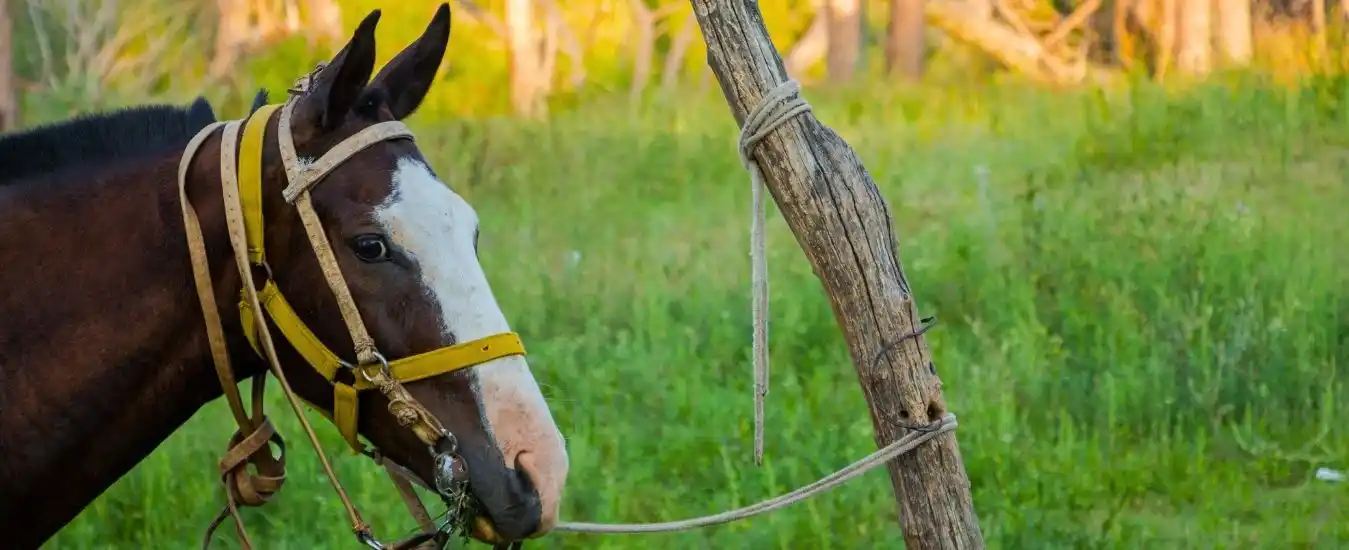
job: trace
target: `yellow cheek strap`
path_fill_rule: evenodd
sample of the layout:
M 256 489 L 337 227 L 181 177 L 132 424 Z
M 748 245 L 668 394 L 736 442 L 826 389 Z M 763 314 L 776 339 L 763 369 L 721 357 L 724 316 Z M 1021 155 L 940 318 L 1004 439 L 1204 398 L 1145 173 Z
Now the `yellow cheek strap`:
M 331 419 L 354 450 L 361 451 L 361 446 L 357 439 L 358 400 L 360 392 L 376 388 L 357 373 L 353 373 L 355 379 L 354 386 L 335 381 L 337 371 L 349 366 L 326 347 L 300 319 L 273 281 L 268 280 L 259 294 L 259 300 L 269 317 L 296 351 L 320 374 L 334 385 L 334 407 Z M 516 332 L 506 332 L 389 362 L 389 370 L 393 379 L 401 383 L 412 382 L 460 370 L 512 355 L 526 355 L 522 341 Z M 240 300 L 239 308 L 245 334 L 252 346 L 261 353 L 253 318 L 252 309 L 247 300 Z

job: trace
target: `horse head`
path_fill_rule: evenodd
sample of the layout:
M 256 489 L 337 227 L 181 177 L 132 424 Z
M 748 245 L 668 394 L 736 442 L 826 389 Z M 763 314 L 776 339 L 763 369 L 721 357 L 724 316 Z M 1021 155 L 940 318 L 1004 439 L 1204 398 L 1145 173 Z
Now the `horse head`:
M 291 345 L 277 345 L 278 362 L 298 395 L 329 415 L 353 447 L 361 448 L 357 434 L 429 488 L 438 489 L 447 474 L 443 451 L 456 453 L 465 462 L 469 491 L 479 505 L 473 536 L 487 542 L 513 541 L 545 534 L 555 525 L 568 463 L 564 441 L 479 262 L 478 217 L 473 207 L 437 176 L 401 121 L 416 111 L 430 89 L 445 52 L 450 30 L 450 9 L 443 3 L 422 35 L 374 75 L 376 9 L 361 22 L 346 46 L 310 76 L 285 106 L 267 106 L 255 112 L 239 136 L 240 182 L 248 178 L 249 142 L 257 144 L 262 235 L 252 259 L 268 286 L 259 293 L 271 321 Z M 257 351 L 257 336 L 246 301 L 240 320 Z M 380 373 L 401 382 L 407 393 L 386 393 Z M 271 308 L 280 295 L 294 319 Z M 240 184 L 243 209 L 249 208 L 247 185 Z M 362 349 L 360 333 L 369 334 L 368 349 Z

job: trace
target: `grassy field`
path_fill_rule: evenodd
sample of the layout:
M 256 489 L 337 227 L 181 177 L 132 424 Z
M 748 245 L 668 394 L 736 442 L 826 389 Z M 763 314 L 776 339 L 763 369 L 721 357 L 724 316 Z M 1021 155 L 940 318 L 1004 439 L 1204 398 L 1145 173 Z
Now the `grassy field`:
M 922 313 L 942 320 L 929 336 L 952 410 L 962 419 L 958 435 L 989 548 L 1349 548 L 1349 484 L 1312 480 L 1316 467 L 1349 468 L 1349 397 L 1338 364 L 1349 355 L 1347 169 L 1349 124 L 1343 88 L 1332 82 L 1297 90 L 1215 86 L 1182 94 L 1153 89 L 1053 95 L 1005 87 L 976 91 L 809 93 L 818 115 L 855 146 L 893 208 L 902 256 Z M 573 467 L 564 514 L 569 520 L 634 522 L 676 519 L 741 506 L 805 484 L 875 449 L 870 423 L 838 329 L 816 278 L 781 219 L 770 210 L 773 385 L 769 403 L 766 466 L 752 466 L 747 175 L 735 159 L 735 128 L 718 95 L 634 112 L 598 103 L 539 126 L 507 121 L 412 121 L 424 152 L 482 214 L 482 258 L 507 315 L 529 345 L 534 369 L 570 446 Z M 231 428 L 223 403 L 213 403 L 49 543 L 50 548 L 193 548 L 222 501 L 212 471 Z M 873 472 L 830 494 L 748 522 L 674 535 L 553 535 L 530 546 L 542 548 L 902 548 L 886 473 Z M 270 549 L 353 548 L 343 515 L 298 427 L 276 394 L 271 408 L 292 448 L 288 486 L 266 509 L 245 511 L 254 540 Z M 415 527 L 380 470 L 345 451 L 334 429 L 312 414 L 362 512 L 386 539 Z M 238 547 L 227 526 L 214 547 Z

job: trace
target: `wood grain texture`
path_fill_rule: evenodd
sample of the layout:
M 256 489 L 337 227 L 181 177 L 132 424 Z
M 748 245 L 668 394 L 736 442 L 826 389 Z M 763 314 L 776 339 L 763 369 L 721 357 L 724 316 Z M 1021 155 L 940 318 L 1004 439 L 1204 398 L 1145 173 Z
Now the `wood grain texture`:
M 908 430 L 901 423 L 924 424 L 938 419 L 947 410 L 925 338 L 911 338 L 876 360 L 887 346 L 920 328 L 909 284 L 901 267 L 889 208 L 853 149 L 809 112 L 787 122 L 761 142 L 754 153 L 771 194 L 822 283 L 847 342 L 870 411 L 878 447 L 897 440 Z M 901 524 L 908 549 L 980 549 L 984 546 L 955 434 L 950 432 L 887 465 L 900 510 Z M 767 92 L 787 79 L 784 65 L 768 34 L 755 0 L 690 0 L 708 47 L 708 60 L 739 125 Z

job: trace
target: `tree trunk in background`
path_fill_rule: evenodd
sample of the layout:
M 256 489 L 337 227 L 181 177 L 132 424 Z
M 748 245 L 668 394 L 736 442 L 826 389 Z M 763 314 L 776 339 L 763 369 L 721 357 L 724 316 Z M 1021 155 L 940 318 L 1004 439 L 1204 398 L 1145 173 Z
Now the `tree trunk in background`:
M 208 73 L 213 77 L 222 77 L 232 69 L 241 50 L 249 40 L 250 27 L 249 23 L 250 7 L 248 0 L 216 0 L 218 15 L 218 23 L 213 56 Z
M 1046 51 L 1041 42 L 1035 37 L 1022 33 L 996 19 L 970 17 L 960 4 L 949 4 L 943 1 L 933 1 L 926 4 L 924 10 L 926 22 L 936 30 L 941 31 L 950 42 L 967 44 L 1005 66 L 1021 73 L 1036 81 L 1053 85 L 1070 85 L 1083 81 L 1082 71 Z
M 825 4 L 828 29 L 828 48 L 826 59 L 828 78 L 833 83 L 844 83 L 852 80 L 859 65 L 862 42 L 862 0 L 826 0 Z
M 1178 37 L 1180 32 L 1178 20 L 1181 0 L 1160 0 L 1161 7 L 1156 29 L 1157 46 L 1153 54 L 1154 74 L 1158 80 L 1164 79 L 1171 68 L 1175 65 Z
M 920 79 L 923 71 L 925 48 L 925 0 L 889 0 L 889 16 L 885 51 L 886 71 L 893 76 L 898 76 L 914 81 Z
M 1311 0 L 1311 13 L 1312 27 L 1314 35 L 1314 48 L 1315 62 L 1318 64 L 1325 62 L 1328 46 L 1326 28 L 1326 5 L 1325 0 Z
M 532 118 L 541 116 L 545 114 L 544 96 L 547 92 L 548 75 L 542 74 L 540 45 L 534 23 L 533 0 L 508 0 L 506 8 L 507 15 L 506 19 L 510 59 L 510 97 L 513 108 L 518 115 Z
M 275 8 L 279 7 L 283 17 L 285 10 L 285 3 L 283 2 L 278 6 L 273 6 L 272 0 L 253 0 L 251 9 L 256 18 L 256 22 L 251 25 L 251 30 L 248 42 L 249 46 L 262 42 L 268 42 L 285 31 L 283 24 L 278 18 Z
M 335 48 L 340 46 L 344 37 L 341 6 L 334 0 L 302 0 L 303 25 L 304 33 L 311 44 L 319 42 Z
M 1127 70 L 1144 69 L 1155 80 L 1164 80 L 1174 66 L 1178 30 L 1177 24 L 1179 5 L 1183 0 L 1113 0 L 1115 4 L 1112 32 L 1116 49 L 1116 60 Z
M 1212 39 L 1211 16 L 1213 8 L 1213 0 L 1180 0 L 1176 2 L 1177 8 L 1177 29 L 1176 68 L 1179 73 L 1198 76 L 1206 74 L 1212 69 Z
M 786 55 L 784 61 L 788 73 L 792 78 L 801 80 L 801 74 L 827 54 L 829 46 L 829 27 L 828 8 L 824 2 L 829 0 L 815 0 L 814 6 L 816 13 L 807 29 Z
M 544 75 L 545 94 L 552 91 L 552 75 L 555 75 L 559 53 L 560 36 L 562 32 L 562 26 L 566 21 L 550 16 L 545 8 L 541 23 L 542 31 L 537 49 L 538 53 L 538 68 L 535 72 L 536 75 Z M 536 7 L 543 8 L 542 4 L 536 4 Z
M 8 0 L 0 0 L 0 132 L 11 131 L 19 126 L 18 89 L 16 78 L 13 68 L 13 61 L 15 54 L 13 46 L 13 29 Z
M 1252 0 L 1216 0 L 1214 28 L 1218 53 L 1224 64 L 1235 66 L 1247 66 L 1253 57 L 1252 33 Z
M 582 43 L 577 37 L 567 20 L 565 12 L 558 7 L 557 3 L 552 0 L 539 0 L 538 5 L 544 10 L 550 32 L 555 35 L 547 49 L 549 60 L 555 60 L 559 53 L 565 54 L 569 59 L 569 72 L 567 84 L 574 89 L 583 85 L 586 79 L 585 54 Z M 549 75 L 549 82 L 548 91 L 552 91 L 552 77 L 555 73 L 556 62 L 550 61 L 545 74 Z
M 696 37 L 696 18 L 690 15 L 681 25 L 672 39 L 664 61 L 664 67 L 662 71 L 661 86 L 664 93 L 671 94 L 675 93 L 683 70 L 688 52 Z
M 645 0 L 629 0 L 633 27 L 630 40 L 630 49 L 633 53 L 633 71 L 630 84 L 629 99 L 635 104 L 639 102 L 651 76 L 654 61 L 656 41 L 656 13 L 646 5 Z

